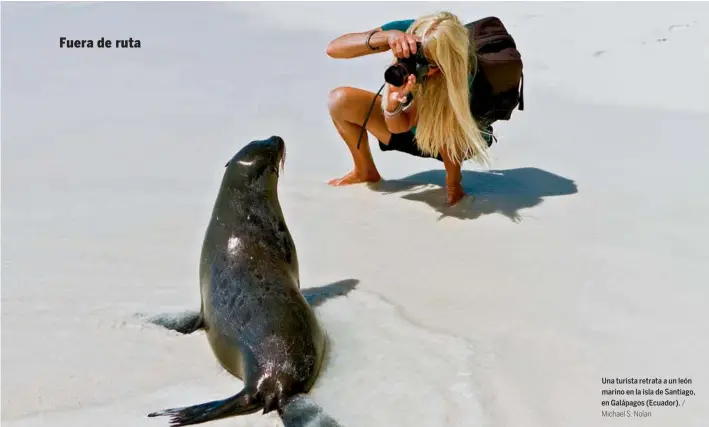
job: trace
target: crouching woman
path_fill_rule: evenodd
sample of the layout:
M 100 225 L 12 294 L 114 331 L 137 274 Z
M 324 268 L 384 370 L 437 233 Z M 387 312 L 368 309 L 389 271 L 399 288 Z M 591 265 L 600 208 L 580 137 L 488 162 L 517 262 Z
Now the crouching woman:
M 446 172 L 447 203 L 454 205 L 465 195 L 462 185 L 461 165 L 466 159 L 489 165 L 488 149 L 491 139 L 491 128 L 480 129 L 470 112 L 471 68 L 475 61 L 467 30 L 455 15 L 444 12 L 415 19 L 390 22 L 378 28 L 366 32 L 345 34 L 332 41 L 326 50 L 329 56 L 335 58 L 352 58 L 391 50 L 395 58 L 406 58 L 417 53 L 417 42 L 421 43 L 423 53 L 429 64 L 427 73 L 419 81 L 411 74 L 405 84 L 398 88 L 387 83 L 376 101 L 382 107 L 373 109 L 365 128 L 377 138 L 381 151 L 397 151 L 416 156 L 434 158 L 443 162 Z M 381 177 L 374 163 L 369 146 L 367 131 L 363 136 L 359 149 L 356 145 L 375 93 L 350 87 L 340 87 L 331 92 L 328 105 L 330 114 L 335 126 L 351 152 L 354 162 L 354 169 L 343 177 L 331 180 L 330 184 L 336 186 L 379 181 Z

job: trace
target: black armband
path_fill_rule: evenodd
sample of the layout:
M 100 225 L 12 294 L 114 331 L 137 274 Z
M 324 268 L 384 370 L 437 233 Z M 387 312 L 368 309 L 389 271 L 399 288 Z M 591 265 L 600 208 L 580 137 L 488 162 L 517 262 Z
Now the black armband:
M 373 30 L 375 31 L 370 32 L 366 39 L 365 43 L 367 47 L 370 51 L 375 51 L 380 50 L 377 48 L 373 48 L 370 44 L 371 37 L 376 33 L 380 31 L 376 30 Z

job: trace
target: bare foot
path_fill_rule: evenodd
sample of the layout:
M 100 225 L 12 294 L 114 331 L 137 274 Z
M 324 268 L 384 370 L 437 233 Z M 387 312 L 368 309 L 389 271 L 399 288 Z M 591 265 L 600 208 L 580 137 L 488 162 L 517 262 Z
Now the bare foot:
M 452 206 L 456 204 L 466 195 L 461 185 L 456 185 L 447 187 L 447 202 L 448 206 Z
M 340 178 L 336 178 L 329 181 L 328 184 L 332 186 L 340 186 L 356 184 L 363 183 L 372 183 L 380 181 L 381 177 L 376 170 L 372 173 L 365 174 L 361 174 L 355 170 Z

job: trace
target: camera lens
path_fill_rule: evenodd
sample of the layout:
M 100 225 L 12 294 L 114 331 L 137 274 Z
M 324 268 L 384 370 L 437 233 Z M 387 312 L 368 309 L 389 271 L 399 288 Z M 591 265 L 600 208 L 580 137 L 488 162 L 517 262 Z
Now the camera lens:
M 386 82 L 394 86 L 399 87 L 404 85 L 409 74 L 407 68 L 399 64 L 395 64 L 386 69 L 384 74 L 384 78 Z

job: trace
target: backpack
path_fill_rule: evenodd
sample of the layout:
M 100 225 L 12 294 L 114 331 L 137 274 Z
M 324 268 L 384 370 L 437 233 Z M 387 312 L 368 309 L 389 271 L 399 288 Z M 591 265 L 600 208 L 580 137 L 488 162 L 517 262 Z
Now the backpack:
M 514 109 L 518 107 L 521 112 L 524 108 L 523 91 L 523 63 L 515 41 L 498 17 L 486 17 L 465 25 L 469 32 L 470 42 L 476 54 L 476 60 L 472 72 L 474 77 L 470 93 L 470 109 L 473 117 L 488 124 L 500 120 L 509 120 Z

